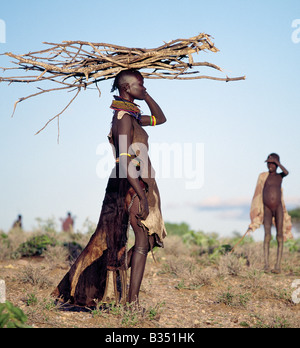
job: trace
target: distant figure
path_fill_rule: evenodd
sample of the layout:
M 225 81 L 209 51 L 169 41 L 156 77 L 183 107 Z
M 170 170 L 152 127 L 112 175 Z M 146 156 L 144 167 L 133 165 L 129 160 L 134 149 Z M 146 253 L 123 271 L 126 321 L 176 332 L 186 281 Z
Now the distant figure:
M 291 231 L 292 226 L 290 217 L 287 212 L 283 198 L 282 189 L 281 187 L 283 178 L 287 176 L 290 173 L 281 165 L 279 156 L 275 153 L 271 153 L 266 160 L 269 171 L 260 174 L 253 199 L 250 212 L 251 222 L 249 228 L 253 231 L 260 227 L 261 224 L 264 224 L 265 233 L 264 246 L 265 272 L 270 272 L 271 270 L 269 264 L 269 251 L 271 239 L 272 239 L 271 232 L 272 222 L 276 226 L 278 247 L 277 256 L 277 261 L 273 273 L 281 273 L 281 263 L 283 251 L 283 244 L 285 240 L 293 238 Z M 278 166 L 282 171 L 281 173 L 277 173 Z
M 69 212 L 68 211 L 67 217 L 64 221 L 63 219 L 62 230 L 65 232 L 73 232 L 74 223 L 74 219 L 71 217 L 71 213 Z
M 22 215 L 18 215 L 18 219 L 14 222 L 12 228 L 15 229 L 22 229 Z

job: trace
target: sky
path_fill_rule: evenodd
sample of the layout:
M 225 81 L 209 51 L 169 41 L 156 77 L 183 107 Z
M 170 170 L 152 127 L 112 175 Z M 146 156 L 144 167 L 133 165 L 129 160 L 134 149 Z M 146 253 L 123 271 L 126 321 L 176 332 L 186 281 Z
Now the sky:
M 9 52 L 22 54 L 48 47 L 42 42 L 59 42 L 70 40 L 111 43 L 129 47 L 155 48 L 171 40 L 191 37 L 203 32 L 211 35 L 219 53 L 202 52 L 193 59 L 218 64 L 225 72 L 219 76 L 247 76 L 245 81 L 227 83 L 207 80 L 181 81 L 145 80 L 148 92 L 160 105 L 169 121 L 165 125 L 147 130 L 150 137 L 150 155 L 155 169 L 162 202 L 162 210 L 165 221 L 175 223 L 187 222 L 192 229 L 227 236 L 234 232 L 245 233 L 249 223 L 249 210 L 258 175 L 267 169 L 264 161 L 271 152 L 279 153 L 282 163 L 291 173 L 283 181 L 284 195 L 288 209 L 300 206 L 300 174 L 299 149 L 300 109 L 299 104 L 300 78 L 300 4 L 299 0 L 271 1 L 246 0 L 212 1 L 193 0 L 179 1 L 96 0 L 28 1 L 12 0 L 0 6 L 0 53 Z M 113 96 L 110 91 L 112 80 L 100 83 L 101 98 L 95 90 L 85 90 L 60 118 L 60 139 L 57 143 L 57 122 L 52 122 L 40 135 L 34 135 L 51 118 L 66 106 L 72 94 L 63 92 L 44 95 L 20 103 L 13 118 L 11 116 L 15 101 L 36 91 L 37 85 L 11 84 L 0 83 L 0 157 L 1 161 L 0 192 L 0 229 L 7 232 L 18 214 L 22 215 L 25 230 L 30 231 L 37 227 L 37 218 L 45 220 L 52 218 L 59 223 L 69 210 L 76 218 L 75 230 L 83 231 L 86 219 L 97 224 L 113 159 L 106 141 L 113 112 L 109 109 Z M 0 67 L 12 66 L 10 58 L 0 54 Z M 253 236 L 259 240 L 264 235 L 261 228 Z M 141 109 L 148 115 L 146 102 L 140 102 Z M 106 168 L 103 163 L 108 159 L 112 160 Z M 203 69 L 203 75 L 215 72 Z

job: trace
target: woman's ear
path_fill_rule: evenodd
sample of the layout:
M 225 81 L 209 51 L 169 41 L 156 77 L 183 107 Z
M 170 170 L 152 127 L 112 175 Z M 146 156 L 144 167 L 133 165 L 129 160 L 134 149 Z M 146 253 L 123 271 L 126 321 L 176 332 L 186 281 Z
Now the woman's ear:
M 125 83 L 121 85 L 121 91 L 126 92 L 128 92 L 130 88 L 130 87 L 129 83 Z

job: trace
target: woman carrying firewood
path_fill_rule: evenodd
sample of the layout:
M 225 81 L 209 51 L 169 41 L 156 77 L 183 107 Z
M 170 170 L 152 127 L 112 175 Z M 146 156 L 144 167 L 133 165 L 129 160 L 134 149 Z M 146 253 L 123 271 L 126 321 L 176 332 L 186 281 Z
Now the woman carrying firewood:
M 44 50 L 20 55 L 5 53 L 9 57 L 15 59 L 16 67 L 2 68 L 4 73 L 15 69 L 30 72 L 30 76 L 0 76 L 0 82 L 21 83 L 54 82 L 56 87 L 47 89 L 39 87 L 39 91 L 15 102 L 13 113 L 20 102 L 45 93 L 57 91 L 77 91 L 65 108 L 49 120 L 37 134 L 44 130 L 52 121 L 57 120 L 59 141 L 59 131 L 60 117 L 83 90 L 95 85 L 100 93 L 98 83 L 108 79 L 115 78 L 114 88 L 118 89 L 120 94 L 113 102 L 111 109 L 115 110 L 109 139 L 115 150 L 116 165 L 109 180 L 97 229 L 85 249 L 55 290 L 54 295 L 77 305 L 92 306 L 100 301 L 104 302 L 108 297 L 110 280 L 112 274 L 116 300 L 133 302 L 137 300 L 146 262 L 147 252 L 155 246 L 163 246 L 163 240 L 166 234 L 160 208 L 160 198 L 148 153 L 148 136 L 143 127 L 163 124 L 166 119 L 161 109 L 145 90 L 143 78 L 180 80 L 209 79 L 226 82 L 244 80 L 245 76 L 233 78 L 202 75 L 193 67 L 204 67 L 222 72 L 221 68 L 210 62 L 195 62 L 192 55 L 203 51 L 218 52 L 209 34 L 203 33 L 189 39 L 179 39 L 167 42 L 155 49 L 130 48 L 116 45 L 78 41 L 65 41 L 59 44 L 49 43 L 50 47 Z M 151 112 L 151 116 L 142 116 L 138 106 L 133 101 L 145 100 Z M 135 245 L 132 250 L 127 251 L 128 231 L 130 224 L 135 232 Z M 127 270 L 131 266 L 131 277 L 129 291 L 127 295 Z M 136 70 L 147 69 L 142 75 Z
M 163 239 L 167 236 L 161 212 L 159 191 L 156 184 L 154 171 L 148 156 L 148 136 L 143 127 L 160 125 L 166 122 L 165 115 L 159 106 L 147 92 L 142 75 L 136 70 L 124 70 L 116 76 L 112 90 L 119 89 L 119 96 L 115 98 L 111 107 L 114 111 L 109 141 L 113 146 L 115 154 L 116 164 L 109 179 L 98 225 L 94 234 L 86 247 L 52 294 L 66 302 L 81 306 L 94 306 L 97 302 L 106 301 L 108 294 L 109 275 L 113 275 L 115 300 L 125 302 L 138 303 L 139 292 L 144 273 L 148 252 L 155 246 L 163 247 Z M 139 107 L 133 102 L 137 100 L 145 100 L 150 110 L 152 116 L 142 116 Z M 135 245 L 131 250 L 127 250 L 128 234 L 130 224 L 135 234 Z M 127 270 L 131 266 L 131 273 L 129 291 L 127 294 Z

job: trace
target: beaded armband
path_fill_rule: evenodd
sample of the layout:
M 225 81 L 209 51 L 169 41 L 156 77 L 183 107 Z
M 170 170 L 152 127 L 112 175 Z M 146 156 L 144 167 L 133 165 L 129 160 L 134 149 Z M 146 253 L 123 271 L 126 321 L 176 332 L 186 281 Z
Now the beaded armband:
M 157 125 L 157 121 L 155 116 L 150 116 L 150 126 L 156 126 Z

